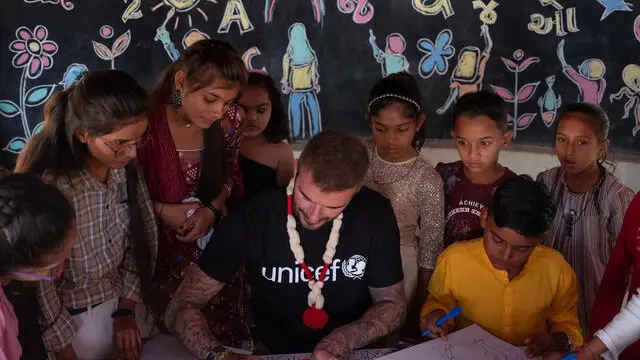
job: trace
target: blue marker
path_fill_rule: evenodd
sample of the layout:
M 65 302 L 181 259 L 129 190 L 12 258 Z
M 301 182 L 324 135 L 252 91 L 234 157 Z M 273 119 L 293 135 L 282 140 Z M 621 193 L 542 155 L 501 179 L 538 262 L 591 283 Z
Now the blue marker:
M 462 313 L 462 310 L 460 306 L 456 306 L 456 307 L 439 320 L 436 322 L 436 326 L 440 326 L 448 320 L 456 317 Z M 428 329 L 422 333 L 423 337 L 427 335 L 432 331 Z
M 572 354 L 567 355 L 560 359 L 561 360 L 577 360 L 577 356 L 575 354 L 571 353 Z

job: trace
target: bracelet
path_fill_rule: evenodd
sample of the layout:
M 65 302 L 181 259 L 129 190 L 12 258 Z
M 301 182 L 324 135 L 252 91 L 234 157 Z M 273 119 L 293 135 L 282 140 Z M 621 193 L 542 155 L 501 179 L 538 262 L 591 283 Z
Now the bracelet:
M 231 351 L 227 350 L 224 346 L 218 346 L 208 351 L 206 359 L 209 360 L 222 360 L 226 358 L 230 355 L 231 355 Z
M 214 220 L 213 225 L 215 228 L 215 226 L 222 217 L 223 215 L 222 211 L 220 210 L 210 203 L 208 203 L 204 205 L 204 206 L 212 211 L 214 215 Z
M 112 313 L 111 317 L 114 318 L 131 316 L 132 317 L 135 319 L 135 313 L 133 310 L 129 309 L 119 309 Z

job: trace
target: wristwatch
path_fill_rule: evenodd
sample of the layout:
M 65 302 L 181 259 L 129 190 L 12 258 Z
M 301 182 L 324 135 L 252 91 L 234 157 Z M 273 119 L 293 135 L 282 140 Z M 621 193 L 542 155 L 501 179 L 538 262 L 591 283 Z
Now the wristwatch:
M 231 355 L 231 351 L 227 350 L 224 346 L 218 346 L 213 348 L 208 351 L 206 359 L 209 360 L 223 360 Z

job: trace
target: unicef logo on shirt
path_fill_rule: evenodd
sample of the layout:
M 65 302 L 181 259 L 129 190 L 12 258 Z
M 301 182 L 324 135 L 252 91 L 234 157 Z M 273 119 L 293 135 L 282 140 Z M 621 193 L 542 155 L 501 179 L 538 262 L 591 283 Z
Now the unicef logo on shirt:
M 367 260 L 366 258 L 360 255 L 355 255 L 350 258 L 342 263 L 342 270 L 345 276 L 349 278 L 356 279 L 360 279 L 364 276 Z

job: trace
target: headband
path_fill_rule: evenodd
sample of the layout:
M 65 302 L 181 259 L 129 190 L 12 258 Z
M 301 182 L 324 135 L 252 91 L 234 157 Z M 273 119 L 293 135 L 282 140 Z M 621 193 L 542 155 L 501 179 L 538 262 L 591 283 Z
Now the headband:
M 408 102 L 416 106 L 417 110 L 420 111 L 421 109 L 420 105 L 414 100 L 404 96 L 396 94 L 391 93 L 389 94 L 384 94 L 380 96 L 376 97 L 369 102 L 368 107 L 368 112 L 371 112 L 371 108 L 374 103 L 384 98 L 391 97 L 403 100 Z

